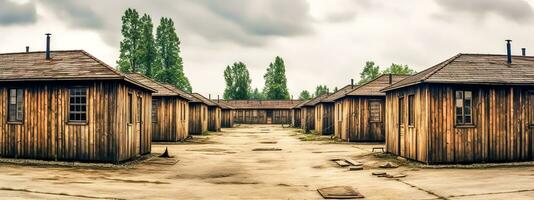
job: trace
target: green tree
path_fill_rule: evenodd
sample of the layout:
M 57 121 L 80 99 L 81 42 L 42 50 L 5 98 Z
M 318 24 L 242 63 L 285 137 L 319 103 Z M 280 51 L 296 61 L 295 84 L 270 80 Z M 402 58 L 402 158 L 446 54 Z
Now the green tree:
M 404 65 L 392 63 L 390 67 L 386 69 L 381 73 L 385 74 L 389 74 L 404 75 L 412 75 L 416 73 L 416 71 L 412 69 L 407 65 Z
M 236 62 L 231 66 L 227 66 L 224 72 L 224 76 L 226 83 L 226 87 L 223 95 L 224 99 L 236 99 L 240 100 L 245 99 L 250 99 L 250 93 L 252 92 L 250 84 L 251 84 L 251 80 L 249 74 L 249 72 L 245 64 L 241 62 Z
M 165 83 L 171 84 L 185 91 L 190 92 L 193 90 L 187 78 L 184 73 L 183 69 L 183 65 L 182 58 L 179 56 L 180 50 L 179 46 L 180 42 L 175 30 L 173 19 L 162 17 L 156 31 L 156 45 L 158 53 L 157 61 L 159 65 L 160 70 L 156 74 L 156 80 Z
M 316 88 L 315 93 L 315 97 L 321 96 L 321 95 L 329 93 L 329 88 L 325 85 L 318 85 Z
M 264 100 L 265 98 L 263 94 L 264 93 L 262 93 L 257 89 L 259 88 L 255 88 L 254 90 L 250 92 L 250 99 L 255 100 Z
M 140 30 L 141 30 L 139 14 L 135 9 L 128 8 L 125 12 L 121 19 L 122 21 L 122 25 L 121 32 L 123 36 L 123 39 L 120 43 L 120 54 L 119 59 L 117 62 L 119 71 L 126 72 L 141 72 L 141 66 L 140 57 L 141 53 L 140 42 Z
M 140 19 L 140 44 L 139 49 L 140 55 L 140 67 L 142 71 L 145 75 L 149 77 L 154 78 L 157 71 L 159 71 L 159 67 L 160 66 L 156 65 L 157 52 L 153 32 L 153 25 L 152 20 L 150 16 L 145 13 Z
M 299 100 L 308 100 L 312 98 L 311 94 L 308 92 L 310 91 L 304 90 L 300 92 L 299 96 Z
M 376 64 L 372 61 L 367 61 L 362 72 L 360 74 L 360 80 L 358 83 L 358 85 L 364 84 L 376 78 L 381 75 L 380 70 L 378 65 L 374 65 Z
M 264 76 L 265 80 L 265 85 L 263 93 L 267 99 L 289 99 L 290 97 L 289 92 L 287 86 L 287 79 L 285 73 L 285 65 L 283 59 L 277 56 L 274 63 L 270 63 L 266 73 Z

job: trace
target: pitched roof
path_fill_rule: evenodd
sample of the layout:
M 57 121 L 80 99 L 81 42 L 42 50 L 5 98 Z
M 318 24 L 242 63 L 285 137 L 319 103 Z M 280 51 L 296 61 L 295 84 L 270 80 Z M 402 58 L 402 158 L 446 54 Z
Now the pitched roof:
M 146 89 L 153 91 L 155 90 L 126 76 L 83 50 L 66 50 L 64 51 L 51 51 L 51 60 L 45 60 L 45 52 L 41 51 L 37 52 L 11 53 L 0 54 L 0 82 L 31 81 L 43 81 L 66 80 L 123 80 Z
M 310 101 L 311 99 L 310 100 L 306 100 L 302 101 L 303 102 L 293 107 L 294 108 L 300 108 Z
M 319 103 L 322 101 L 320 100 L 322 100 L 330 95 L 331 94 L 326 93 L 328 94 L 324 94 L 314 98 L 309 101 L 302 106 L 314 106 Z
M 394 84 L 382 90 L 387 91 L 421 83 L 443 83 L 466 84 L 501 84 L 505 85 L 510 84 L 519 84 L 530 85 L 534 84 L 534 57 L 526 56 L 512 56 L 512 64 L 507 64 L 507 55 L 477 54 L 459 54 L 436 65 Z
M 219 100 L 222 102 L 234 108 L 235 109 L 290 109 L 299 104 L 303 101 L 299 100 Z
M 164 86 L 163 84 L 156 81 L 142 74 L 138 73 L 126 73 L 126 75 L 132 79 L 133 79 L 156 90 L 157 90 L 157 92 L 152 94 L 154 96 L 180 96 L 178 93 Z
M 192 93 L 190 94 L 201 102 L 209 106 L 219 106 L 219 105 L 205 97 L 197 93 Z
M 223 100 L 217 99 L 212 99 L 211 101 L 215 102 L 217 104 L 223 109 L 234 109 L 233 107 L 229 105 L 225 102 Z
M 380 90 L 382 90 L 382 89 L 404 79 L 410 76 L 411 75 L 396 75 L 384 74 L 368 82 L 357 87 L 350 91 L 345 95 L 350 96 L 383 96 L 386 94 Z M 391 84 L 390 83 L 390 75 L 391 77 Z
M 359 86 L 355 85 L 353 85 L 349 84 L 330 95 L 322 100 L 320 101 L 323 102 L 333 102 L 338 99 L 345 96 L 345 95 L 353 89 Z
M 180 89 L 179 89 L 172 85 L 168 84 L 161 84 L 161 85 L 174 92 L 178 94 L 182 97 L 189 101 L 193 102 L 197 101 L 195 102 L 201 101 L 194 97 L 190 94 Z

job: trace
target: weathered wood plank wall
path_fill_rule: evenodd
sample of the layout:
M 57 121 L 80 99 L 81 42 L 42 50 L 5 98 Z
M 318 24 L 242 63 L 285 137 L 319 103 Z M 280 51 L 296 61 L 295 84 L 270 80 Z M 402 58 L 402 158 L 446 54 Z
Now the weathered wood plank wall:
M 156 120 L 152 122 L 152 141 L 180 141 L 184 139 L 188 136 L 189 116 L 189 106 L 187 101 L 182 98 L 171 96 L 169 97 L 153 97 L 153 99 L 157 100 L 156 110 Z
M 200 103 L 195 103 L 197 102 L 193 103 L 189 103 L 189 134 L 202 134 L 208 131 L 208 108 L 206 104 Z
M 219 132 L 221 129 L 221 108 L 219 107 L 215 107 L 211 106 L 209 107 L 208 108 L 208 131 L 217 132 Z
M 235 119 L 235 123 L 244 124 L 291 124 L 292 113 L 290 109 L 236 109 L 235 112 L 236 112 Z
M 384 97 L 349 96 L 336 101 L 334 115 L 335 121 L 334 128 L 336 136 L 343 140 L 363 142 L 383 142 L 385 139 L 385 121 L 384 117 L 385 111 L 385 102 Z M 370 111 L 371 113 L 370 102 L 376 102 L 379 109 L 379 120 L 371 120 Z
M 296 128 L 300 128 L 302 127 L 301 120 L 301 109 L 299 108 L 294 108 L 296 109 L 292 109 L 292 126 Z
M 131 126 L 127 125 L 126 99 L 128 91 L 140 96 L 143 104 L 151 101 L 151 94 L 115 81 L 99 81 L 95 82 L 58 83 L 20 84 L 5 84 L 0 87 L 0 156 L 5 157 L 28 158 L 50 160 L 66 160 L 106 162 L 118 162 L 131 159 L 150 152 L 151 144 L 151 127 L 142 125 L 148 122 L 150 124 L 150 108 L 143 110 L 141 121 L 138 126 Z M 87 118 L 86 123 L 73 123 L 68 121 L 69 99 L 69 88 L 64 85 L 74 85 L 87 88 Z M 24 89 L 24 118 L 22 122 L 7 122 L 8 88 L 19 88 Z M 137 97 L 133 103 L 135 116 L 137 116 Z
M 525 161 L 534 159 L 532 128 L 534 101 L 533 88 L 516 86 L 479 86 L 475 87 L 448 85 L 422 85 L 394 91 L 388 93 L 388 108 L 393 108 L 388 113 L 388 130 L 387 151 L 412 159 L 429 163 L 458 163 L 491 162 Z M 467 126 L 459 126 L 455 124 L 455 101 L 454 94 L 455 90 L 468 90 L 473 92 L 473 125 Z M 406 127 L 395 125 L 398 121 L 399 95 L 408 95 L 415 94 L 415 125 Z
M 224 128 L 232 128 L 234 124 L 234 111 L 230 109 L 222 109 L 221 112 L 221 127 Z
M 333 134 L 334 124 L 334 103 L 320 103 L 315 106 L 315 130 L 317 133 L 326 135 Z

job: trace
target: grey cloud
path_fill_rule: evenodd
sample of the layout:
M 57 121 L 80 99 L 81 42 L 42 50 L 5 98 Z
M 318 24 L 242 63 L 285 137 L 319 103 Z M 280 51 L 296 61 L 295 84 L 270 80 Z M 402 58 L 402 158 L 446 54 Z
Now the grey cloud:
M 438 4 L 446 9 L 446 12 L 462 12 L 472 14 L 480 18 L 484 17 L 488 14 L 495 14 L 507 19 L 520 23 L 528 22 L 532 20 L 534 16 L 534 12 L 533 8 L 529 4 L 529 3 L 523 0 L 435 0 Z
M 0 0 L 0 25 L 8 25 L 23 24 L 27 24 L 34 23 L 37 17 L 35 5 L 33 3 L 19 4 L 5 0 Z
M 349 21 L 355 18 L 356 16 L 356 12 L 339 12 L 337 13 L 333 13 L 327 16 L 326 21 L 329 22 L 337 23 L 342 22 Z
M 66 21 L 70 25 L 74 27 L 82 28 L 99 29 L 103 27 L 103 18 L 97 15 L 98 14 L 89 8 L 91 7 L 87 4 L 94 3 L 91 1 L 79 1 L 49 0 L 41 0 L 44 6 L 52 8 L 55 12 L 61 19 Z
M 122 1 L 96 0 L 91 1 L 81 0 L 46 0 L 42 3 L 48 3 L 47 7 L 57 13 L 73 27 L 96 29 L 107 43 L 116 46 L 120 39 L 120 19 L 125 9 L 130 7 L 136 9 L 141 13 L 146 13 L 152 16 L 156 27 L 160 17 L 169 17 L 174 20 L 180 37 L 199 36 L 209 41 L 216 42 L 228 42 L 248 46 L 260 46 L 266 44 L 270 38 L 278 36 L 295 36 L 313 33 L 312 25 L 313 20 L 309 13 L 308 3 L 304 0 L 274 0 L 270 1 L 258 0 L 229 0 L 225 1 L 205 0 L 170 0 L 152 1 L 138 0 Z
M 270 1 L 258 0 L 231 0 L 227 1 L 209 0 L 196 1 L 210 8 L 209 9 L 221 17 L 237 25 L 247 33 L 254 35 L 277 36 L 289 36 L 310 33 L 311 31 L 310 23 L 313 19 L 309 15 L 309 7 L 308 3 L 302 0 L 294 0 L 290 1 L 284 0 L 274 0 Z

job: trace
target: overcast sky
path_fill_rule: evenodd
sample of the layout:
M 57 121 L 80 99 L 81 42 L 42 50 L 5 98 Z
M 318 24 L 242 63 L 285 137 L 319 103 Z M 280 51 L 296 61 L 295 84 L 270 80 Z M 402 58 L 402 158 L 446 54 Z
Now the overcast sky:
M 251 74 L 253 87 L 262 88 L 264 83 L 263 75 L 268 65 L 277 55 L 285 59 L 288 85 L 291 94 L 296 98 L 303 89 L 313 91 L 316 85 L 325 84 L 331 88 L 348 84 L 351 78 L 359 79 L 359 74 L 366 61 L 372 60 L 384 68 L 394 63 L 406 64 L 419 71 L 427 68 L 459 53 L 496 53 L 501 54 L 505 52 L 505 39 L 513 39 L 513 52 L 518 54 L 523 46 L 534 55 L 534 0 L 330 0 L 126 0 L 0 0 L 0 53 L 24 51 L 25 46 L 30 46 L 31 50 L 44 50 L 46 32 L 52 33 L 52 50 L 83 49 L 115 67 L 119 52 L 121 17 L 125 9 L 130 7 L 151 15 L 156 27 L 162 15 L 174 19 L 180 40 L 185 73 L 189 77 L 194 91 L 203 94 L 222 95 L 224 88 L 223 69 L 237 60 L 245 62 Z

